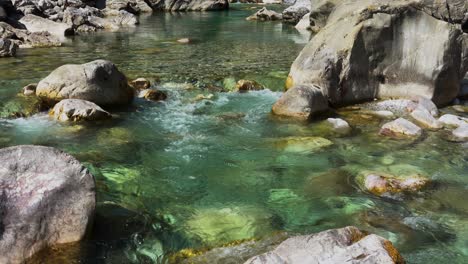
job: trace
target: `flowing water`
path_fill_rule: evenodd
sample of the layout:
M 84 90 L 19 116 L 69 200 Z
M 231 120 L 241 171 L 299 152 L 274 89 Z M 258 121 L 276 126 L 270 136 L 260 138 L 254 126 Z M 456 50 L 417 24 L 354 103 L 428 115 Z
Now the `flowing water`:
M 115 110 L 113 120 L 99 123 L 70 125 L 53 122 L 45 112 L 26 119 L 0 120 L 0 146 L 31 144 L 53 146 L 73 154 L 93 172 L 97 181 L 98 204 L 95 227 L 89 239 L 80 243 L 47 250 L 38 256 L 30 263 L 157 263 L 166 261 L 171 254 L 185 248 L 209 248 L 240 240 L 263 237 L 279 231 L 301 234 L 350 225 L 354 225 L 390 239 L 410 263 L 468 263 L 468 187 L 467 144 L 450 142 L 444 132 L 427 132 L 419 141 L 398 141 L 381 138 L 376 134 L 383 119 L 360 119 L 358 115 L 346 115 L 354 127 L 353 133 L 346 136 L 335 134 L 320 122 L 306 124 L 276 119 L 270 115 L 271 106 L 280 96 L 290 65 L 307 41 L 308 36 L 298 32 L 291 26 L 273 22 L 261 23 L 245 21 L 246 17 L 255 11 L 244 5 L 234 5 L 231 11 L 206 13 L 158 14 L 142 18 L 139 27 L 74 37 L 73 41 L 60 48 L 21 50 L 18 57 L 0 60 L 0 100 L 4 102 L 11 98 L 26 84 L 40 80 L 52 70 L 65 63 L 81 63 L 100 58 L 110 59 L 131 78 L 148 77 L 169 94 L 167 102 L 157 103 L 136 100 L 132 108 Z M 414 196 L 397 199 L 380 198 L 361 191 L 354 178 L 363 170 L 387 171 L 397 175 L 416 172 L 431 178 L 434 183 L 428 190 Z M 270 89 L 240 94 L 215 91 L 226 82 L 242 78 L 256 80 Z M 318 136 L 331 140 L 322 146 L 308 137 Z M 214 94 L 212 99 L 198 101 L 194 99 L 198 94 Z M 176 39 L 189 37 L 194 41 L 190 44 L 177 44 Z M 294 137 L 314 142 L 294 144 Z

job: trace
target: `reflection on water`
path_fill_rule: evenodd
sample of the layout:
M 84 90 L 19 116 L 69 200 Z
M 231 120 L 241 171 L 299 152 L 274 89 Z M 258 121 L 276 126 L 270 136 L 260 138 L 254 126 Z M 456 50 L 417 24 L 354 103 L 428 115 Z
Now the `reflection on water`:
M 37 144 L 57 147 L 72 154 L 89 167 L 96 177 L 98 189 L 98 205 L 95 229 L 87 240 L 81 243 L 50 249 L 37 256 L 31 263 L 151 263 L 164 262 L 168 254 L 186 248 L 204 248 L 267 235 L 279 230 L 301 233 L 315 232 L 330 228 L 354 225 L 381 235 L 393 241 L 410 263 L 436 263 L 449 260 L 451 264 L 468 262 L 467 187 L 467 144 L 447 142 L 439 132 L 429 132 L 419 141 L 396 141 L 377 136 L 378 126 L 384 119 L 360 120 L 358 116 L 346 116 L 356 124 L 350 135 L 336 135 L 320 123 L 306 124 L 278 120 L 270 115 L 271 106 L 279 97 L 290 64 L 305 43 L 294 28 L 276 23 L 247 22 L 243 19 L 253 12 L 240 5 L 227 12 L 172 14 L 160 14 L 143 18 L 141 26 L 116 32 L 105 32 L 77 37 L 63 48 L 23 50 L 18 58 L 0 59 L 0 97 L 3 101 L 13 96 L 22 85 L 37 81 L 57 66 L 66 63 L 80 63 L 98 58 L 110 59 L 131 77 L 141 76 L 160 81 L 160 86 L 169 93 L 169 99 L 162 103 L 135 102 L 134 108 L 115 111 L 115 118 L 101 123 L 71 125 L 54 123 L 45 113 L 24 119 L 0 120 L 0 146 L 23 144 Z M 434 180 L 434 186 L 423 193 L 400 200 L 378 198 L 360 190 L 354 177 L 363 170 L 375 170 L 400 175 L 416 171 Z M 225 78 L 243 78 L 256 80 L 271 89 L 243 94 L 214 92 L 198 89 L 222 86 Z M 194 44 L 177 44 L 176 40 L 183 37 L 193 38 Z M 193 100 L 200 93 L 215 95 L 209 100 Z M 308 140 L 304 146 L 296 144 L 299 138 Z M 301 151 L 306 146 L 313 146 L 313 151 Z

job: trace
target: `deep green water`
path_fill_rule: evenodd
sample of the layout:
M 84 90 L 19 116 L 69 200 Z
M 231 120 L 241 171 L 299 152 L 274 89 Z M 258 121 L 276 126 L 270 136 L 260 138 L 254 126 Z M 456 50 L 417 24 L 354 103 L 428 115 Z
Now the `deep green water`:
M 293 233 L 309 233 L 351 224 L 391 239 L 410 263 L 468 263 L 468 145 L 446 141 L 446 132 L 426 132 L 422 139 L 414 142 L 384 139 L 377 135 L 378 127 L 384 120 L 347 119 L 355 126 L 352 134 L 344 136 L 334 134 L 320 122 L 308 124 L 279 120 L 270 115 L 271 106 L 279 97 L 290 65 L 308 39 L 290 26 L 272 22 L 265 23 L 249 22 L 243 19 L 254 12 L 247 6 L 234 6 L 233 10 L 226 12 L 176 14 L 158 14 L 141 19 L 141 26 L 114 32 L 104 32 L 76 37 L 62 48 L 22 50 L 17 58 L 0 59 L 0 101 L 6 101 L 25 85 L 39 80 L 64 63 L 81 63 L 100 58 L 110 59 L 130 77 L 146 77 L 153 80 L 160 79 L 158 87 L 168 92 L 169 98 L 165 103 L 152 103 L 137 100 L 131 108 L 114 111 L 115 119 L 104 123 L 72 125 L 60 124 L 50 120 L 46 113 L 24 119 L 0 120 L 0 146 L 31 144 L 53 146 L 71 153 L 88 166 L 97 178 L 98 203 L 97 224 L 90 238 L 82 243 L 44 252 L 32 263 L 158 263 L 167 255 L 180 249 L 212 247 L 236 240 L 262 237 L 283 230 Z M 401 199 L 382 199 L 363 192 L 356 184 L 355 177 L 361 170 L 378 170 L 401 174 L 418 172 L 432 179 L 435 183 L 423 193 Z M 333 145 L 318 150 L 301 152 L 283 148 L 280 142 L 287 137 L 322 136 L 332 141 Z M 256 80 L 271 89 L 243 94 L 213 92 L 227 78 Z M 116 220 L 127 213 L 115 204 L 136 213 L 126 224 Z M 214 93 L 213 100 L 194 101 L 196 95 Z M 176 39 L 190 37 L 195 42 L 188 45 L 177 44 Z

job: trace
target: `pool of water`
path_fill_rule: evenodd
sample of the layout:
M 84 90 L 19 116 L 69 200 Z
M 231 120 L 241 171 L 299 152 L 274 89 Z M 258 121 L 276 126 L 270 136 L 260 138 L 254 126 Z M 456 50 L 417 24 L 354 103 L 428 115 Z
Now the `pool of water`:
M 26 84 L 40 80 L 52 70 L 65 63 L 81 63 L 100 58 L 110 59 L 131 78 L 145 77 L 158 82 L 156 86 L 168 92 L 168 100 L 162 103 L 146 102 L 138 99 L 130 109 L 115 110 L 113 120 L 90 124 L 67 125 L 52 121 L 46 113 L 13 120 L 0 120 L 0 146 L 31 144 L 53 146 L 73 154 L 93 172 L 97 181 L 98 204 L 95 228 L 88 239 L 80 243 L 47 250 L 38 256 L 30 263 L 164 263 L 171 254 L 185 248 L 209 248 L 240 240 L 263 237 L 278 231 L 302 234 L 351 225 L 379 234 L 391 240 L 410 263 L 468 263 L 468 164 L 467 144 L 447 141 L 444 132 L 427 132 L 419 141 L 399 141 L 382 138 L 377 135 L 379 125 L 385 120 L 361 120 L 348 115 L 354 127 L 353 132 L 345 136 L 335 134 L 320 122 L 303 123 L 281 120 L 270 115 L 271 106 L 280 96 L 289 67 L 309 38 L 291 26 L 273 22 L 249 22 L 244 19 L 255 11 L 248 5 L 234 5 L 230 11 L 220 12 L 172 14 L 157 14 L 142 18 L 138 27 L 74 37 L 73 41 L 60 48 L 22 50 L 18 57 L 0 60 L 0 100 L 5 101 L 12 97 Z M 417 172 L 431 178 L 435 184 L 423 193 L 400 199 L 383 199 L 361 191 L 356 182 L 356 175 L 363 170 L 375 170 L 401 174 Z M 217 92 L 215 88 L 223 86 L 223 80 L 230 79 L 254 79 L 270 89 L 241 94 Z M 286 139 L 323 136 L 333 144 L 304 151 L 300 146 L 285 147 Z M 195 101 L 197 94 L 214 94 L 211 100 Z M 178 44 L 175 40 L 188 37 L 194 41 L 190 44 Z

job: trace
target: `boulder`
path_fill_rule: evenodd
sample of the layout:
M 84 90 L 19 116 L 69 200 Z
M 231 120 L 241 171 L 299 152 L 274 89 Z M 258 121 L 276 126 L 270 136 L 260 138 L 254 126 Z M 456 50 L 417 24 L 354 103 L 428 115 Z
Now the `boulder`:
M 301 18 L 301 20 L 296 24 L 295 28 L 298 30 L 306 30 L 310 29 L 310 13 L 309 13 L 305 15 Z
M 333 130 L 338 133 L 343 134 L 349 133 L 351 131 L 351 127 L 349 125 L 345 120 L 338 118 L 329 118 L 325 121 L 328 123 L 332 126 Z
M 65 36 L 73 35 L 73 30 L 71 26 L 64 23 L 55 22 L 51 20 L 34 15 L 28 14 L 20 19 L 19 22 L 23 24 L 29 32 L 49 32 L 53 36 L 62 42 L 65 40 Z
M 402 257 L 394 247 L 391 242 L 379 236 L 372 234 L 368 235 L 355 227 L 347 227 L 343 228 L 327 230 L 316 234 L 292 237 L 283 242 L 273 250 L 261 255 L 256 256 L 248 260 L 245 264 L 265 264 L 288 263 L 374 263 L 403 264 L 404 261 Z
M 438 19 L 415 7 L 413 1 L 387 1 L 383 0 L 353 1 L 335 0 L 330 2 L 327 19 L 320 19 L 327 23 L 311 40 L 294 62 L 289 75 L 290 81 L 293 85 L 317 85 L 332 105 L 346 105 L 377 98 L 422 96 L 430 99 L 437 105 L 447 104 L 457 96 L 461 78 L 465 74 L 468 56 L 462 56 L 463 44 L 460 40 L 462 32 L 457 26 Z M 311 11 L 311 22 L 315 14 Z M 283 20 L 288 18 L 283 12 Z
M 0 186 L 2 186 L 0 223 L 0 263 L 11 264 L 23 262 L 37 252 L 47 247 L 82 240 L 92 221 L 95 205 L 95 183 L 94 178 L 84 166 L 71 156 L 54 148 L 38 146 L 16 146 L 0 150 Z
M 127 79 L 124 74 L 120 72 L 112 62 L 104 60 L 98 60 L 79 65 L 70 64 L 64 65 L 58 68 L 51 73 L 44 79 L 39 82 L 36 91 L 36 95 L 51 101 L 59 101 L 63 99 L 80 99 L 90 101 L 99 105 L 122 105 L 130 103 L 133 98 L 134 90 L 127 83 Z
M 452 131 L 452 134 L 457 140 L 462 141 L 467 141 L 468 139 L 468 123 L 466 123 L 459 126 L 459 127 Z
M 229 5 L 229 0 L 149 0 L 148 2 L 152 9 L 155 10 L 178 11 L 202 11 L 223 10 L 228 9 Z
M 246 92 L 250 91 L 263 90 L 264 88 L 263 86 L 255 81 L 245 80 L 239 80 L 236 84 L 236 88 L 235 86 L 234 91 L 239 92 Z
M 427 109 L 423 107 L 419 107 L 410 113 L 411 117 L 419 124 L 424 127 L 432 129 L 440 129 L 444 126 L 443 125 L 439 120 L 435 119 Z
M 458 127 L 464 124 L 468 124 L 468 118 L 466 118 L 450 114 L 446 114 L 442 116 L 441 116 L 438 121 L 442 123 L 444 126 L 449 127 Z
M 417 137 L 421 136 L 422 132 L 422 129 L 413 123 L 403 118 L 399 118 L 395 120 L 390 122 L 383 125 L 379 133 L 383 135 L 395 138 L 404 137 Z
M 303 17 L 310 12 L 311 6 L 311 1 L 309 0 L 296 0 L 294 4 L 291 6 L 285 9 L 282 14 L 283 20 L 284 21 L 290 23 L 297 24 L 302 18 Z
M 160 90 L 146 89 L 141 91 L 140 91 L 138 95 L 139 98 L 143 98 L 152 101 L 162 101 L 167 99 L 167 94 L 164 92 Z
M 9 39 L 17 44 L 21 48 L 46 47 L 50 47 L 61 46 L 61 41 L 47 32 L 31 32 L 26 30 L 20 29 L 15 28 L 8 24 L 4 22 L 0 22 L 0 38 L 4 38 Z
M 309 153 L 317 151 L 333 145 L 333 142 L 327 139 L 320 137 L 288 137 L 286 138 L 282 138 L 275 141 L 275 144 L 277 148 L 285 152 L 294 153 Z
M 273 105 L 272 110 L 274 114 L 279 116 L 290 117 L 306 120 L 310 118 L 319 113 L 324 112 L 328 110 L 328 103 L 321 90 L 314 86 L 306 85 L 299 85 L 301 86 L 296 86 L 286 91 L 277 102 Z
M 421 175 L 417 174 L 408 175 L 404 177 L 395 176 L 393 175 L 380 172 L 367 171 L 362 173 L 358 176 L 358 180 L 362 188 L 366 191 L 378 196 L 385 196 L 390 197 L 396 194 L 403 193 L 413 193 L 418 191 L 425 187 L 430 183 L 429 179 Z
M 100 107 L 94 103 L 88 101 L 77 99 L 65 99 L 56 104 L 52 110 L 50 111 L 50 115 L 54 117 L 54 119 L 64 122 L 69 121 L 75 122 L 78 121 L 90 121 L 101 120 L 111 118 L 111 114 L 104 110 Z
M 37 84 L 35 83 L 31 83 L 33 84 L 29 84 L 22 88 L 22 93 L 26 96 L 34 95 L 35 96 Z
M 130 84 L 134 89 L 139 90 L 143 90 L 148 89 L 152 86 L 151 85 L 150 81 L 144 78 L 138 78 L 130 82 Z
M 328 18 L 331 13 L 334 9 L 336 5 L 341 0 L 312 0 L 311 10 L 309 15 L 310 27 L 313 32 L 317 32 L 327 24 Z
M 15 42 L 11 41 L 10 39 L 0 38 L 0 57 L 12 57 L 16 55 L 16 53 L 18 46 Z
M 277 20 L 281 20 L 282 18 L 282 14 L 276 12 L 271 10 L 269 10 L 265 7 L 263 7 L 263 8 L 259 10 L 254 14 L 246 18 L 248 20 L 253 20 L 264 21 L 273 20 L 271 21 Z

